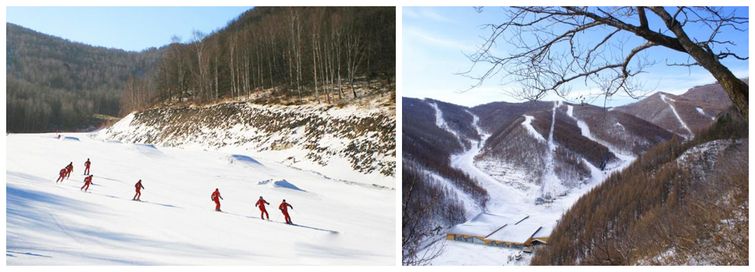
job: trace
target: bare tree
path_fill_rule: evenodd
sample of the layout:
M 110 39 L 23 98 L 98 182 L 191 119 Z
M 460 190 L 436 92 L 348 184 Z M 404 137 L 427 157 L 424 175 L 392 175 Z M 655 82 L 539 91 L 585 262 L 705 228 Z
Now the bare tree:
M 197 95 L 205 95 L 205 91 L 207 91 L 208 72 L 209 68 L 208 61 L 208 57 L 205 51 L 206 51 L 207 44 L 203 42 L 205 34 L 199 31 L 195 30 L 192 33 L 192 43 L 196 57 L 196 72 L 197 86 L 194 86 L 199 90 L 193 91 L 193 95 L 196 100 Z
M 726 92 L 739 112 L 746 118 L 748 113 L 748 85 L 733 74 L 721 61 L 728 58 L 747 60 L 748 56 L 741 56 L 727 48 L 734 45 L 733 41 L 722 38 L 720 34 L 727 31 L 747 32 L 748 18 L 739 16 L 729 9 L 712 7 L 511 7 L 505 9 L 506 18 L 503 23 L 485 25 L 491 31 L 485 42 L 476 51 L 468 56 L 473 63 L 472 67 L 463 74 L 477 80 L 473 87 L 481 85 L 483 81 L 502 73 L 513 78 L 522 85 L 522 89 L 513 94 L 526 99 L 539 99 L 551 91 L 562 98 L 568 94 L 568 83 L 579 80 L 594 83 L 601 88 L 604 96 L 609 97 L 621 91 L 636 99 L 637 85 L 630 79 L 655 62 L 640 53 L 651 48 L 664 48 L 689 55 L 691 61 L 687 63 L 668 63 L 677 66 L 701 66 L 713 75 Z M 506 56 L 494 51 L 496 42 L 508 42 L 512 48 Z M 691 28 L 705 29 L 708 33 L 704 39 L 697 39 L 686 31 Z M 633 45 L 631 37 L 640 37 L 642 42 Z M 484 65 L 483 72 L 479 75 L 476 65 Z M 649 15 L 655 15 L 657 20 L 650 20 Z M 633 46 L 628 51 L 624 46 Z
M 427 214 L 438 201 L 431 201 L 424 205 L 413 205 L 411 200 L 416 200 L 421 196 L 417 194 L 417 189 L 420 185 L 419 177 L 404 177 L 402 186 L 404 189 L 402 199 L 402 265 L 413 266 L 426 265 L 443 253 L 442 243 L 440 246 L 425 245 L 435 234 L 433 230 L 426 224 L 427 222 L 419 219 Z M 430 199 L 437 200 L 441 195 L 430 195 Z

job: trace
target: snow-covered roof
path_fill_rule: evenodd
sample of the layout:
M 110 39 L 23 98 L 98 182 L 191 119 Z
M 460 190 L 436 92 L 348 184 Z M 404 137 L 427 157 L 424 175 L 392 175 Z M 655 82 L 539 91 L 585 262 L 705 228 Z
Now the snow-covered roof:
M 505 226 L 489 236 L 486 239 L 490 240 L 512 242 L 521 243 L 525 243 L 529 238 L 534 236 L 536 232 L 540 232 L 542 227 L 538 222 L 531 220 L 527 217 L 520 221 L 505 225 Z
M 480 213 L 469 221 L 455 226 L 449 232 L 453 234 L 470 235 L 484 237 L 492 234 L 506 224 L 512 224 L 518 221 L 515 217 L 485 213 Z
M 526 215 L 500 215 L 485 213 L 481 213 L 465 223 L 457 225 L 450 229 L 449 233 L 460 235 L 468 235 L 482 237 L 488 240 L 524 243 L 531 237 L 547 237 L 551 230 L 549 226 L 544 226 L 538 221 L 533 219 Z

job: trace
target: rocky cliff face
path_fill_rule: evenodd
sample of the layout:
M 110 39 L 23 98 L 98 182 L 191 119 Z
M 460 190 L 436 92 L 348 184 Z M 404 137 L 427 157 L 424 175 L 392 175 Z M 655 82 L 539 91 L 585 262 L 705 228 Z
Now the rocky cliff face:
M 333 178 L 390 187 L 394 187 L 393 180 L 395 169 L 395 114 L 390 107 L 348 106 L 342 108 L 322 105 L 272 106 L 240 102 L 201 106 L 162 107 L 132 113 L 111 127 L 100 132 L 97 136 L 109 140 L 132 143 L 146 143 L 169 147 L 195 148 L 264 154 L 295 167 L 315 171 Z

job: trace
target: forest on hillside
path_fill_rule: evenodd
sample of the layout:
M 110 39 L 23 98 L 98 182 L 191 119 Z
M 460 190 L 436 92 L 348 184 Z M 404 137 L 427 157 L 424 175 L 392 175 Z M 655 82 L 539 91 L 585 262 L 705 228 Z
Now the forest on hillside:
M 98 123 L 97 116 L 101 115 L 116 116 L 120 111 L 120 97 L 126 81 L 131 75 L 147 75 L 160 57 L 160 50 L 152 48 L 139 53 L 87 45 L 40 33 L 11 23 L 7 23 L 6 82 L 7 132 L 41 132 L 61 130 L 74 130 L 91 128 Z
M 223 28 L 211 33 L 194 32 L 192 37 L 173 37 L 171 43 L 160 48 L 151 48 L 137 53 L 87 45 L 44 34 L 8 23 L 7 46 L 7 120 L 9 132 L 43 132 L 67 130 L 91 130 L 100 125 L 104 119 L 157 105 L 177 103 L 208 103 L 228 98 L 245 97 L 255 98 L 268 97 L 263 102 L 303 103 L 307 102 L 340 103 L 365 95 L 392 91 L 395 87 L 395 7 L 258 7 L 246 11 Z
M 161 102 L 189 101 L 201 103 L 231 97 L 258 95 L 264 92 L 271 96 L 300 99 L 308 95 L 318 102 L 331 103 L 346 97 L 357 98 L 356 85 L 373 80 L 393 81 L 395 70 L 395 9 L 391 7 L 258 7 L 244 13 L 226 27 L 208 35 L 196 31 L 184 44 L 177 37 L 168 47 L 164 56 L 157 65 L 155 73 L 131 78 L 124 91 L 123 110 L 139 109 Z
M 602 265 L 692 265 L 708 264 L 721 265 L 748 265 L 748 198 L 747 125 L 741 116 L 732 109 L 717 120 L 713 127 L 699 134 L 691 142 L 675 138 L 652 148 L 642 155 L 627 169 L 611 176 L 603 183 L 582 197 L 562 216 L 548 241 L 548 245 L 538 250 L 532 260 L 533 265 L 568 265 L 579 264 Z M 717 146 L 723 146 L 721 153 L 714 152 Z M 695 152 L 685 153 L 695 148 Z

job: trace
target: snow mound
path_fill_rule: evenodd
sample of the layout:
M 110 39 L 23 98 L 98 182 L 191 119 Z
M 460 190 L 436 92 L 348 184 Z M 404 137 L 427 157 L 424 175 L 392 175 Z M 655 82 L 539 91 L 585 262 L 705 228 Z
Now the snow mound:
M 231 163 L 238 162 L 240 162 L 246 164 L 262 166 L 262 164 L 258 161 L 249 156 L 237 154 L 233 154 L 232 156 L 231 154 Z
M 76 137 L 67 136 L 63 138 L 64 140 L 75 141 L 79 141 L 81 140 L 77 137 Z
M 296 186 L 292 183 L 284 179 L 276 181 L 274 181 L 273 184 L 274 187 L 279 188 L 289 189 L 299 191 L 306 192 L 306 191 Z
M 143 148 L 144 149 L 150 149 L 157 150 L 157 147 L 155 145 L 151 144 L 136 144 L 134 145 L 141 149 Z
M 133 144 L 133 149 L 140 153 L 144 155 L 155 157 L 156 156 L 162 156 L 163 154 L 155 145 L 149 144 Z

